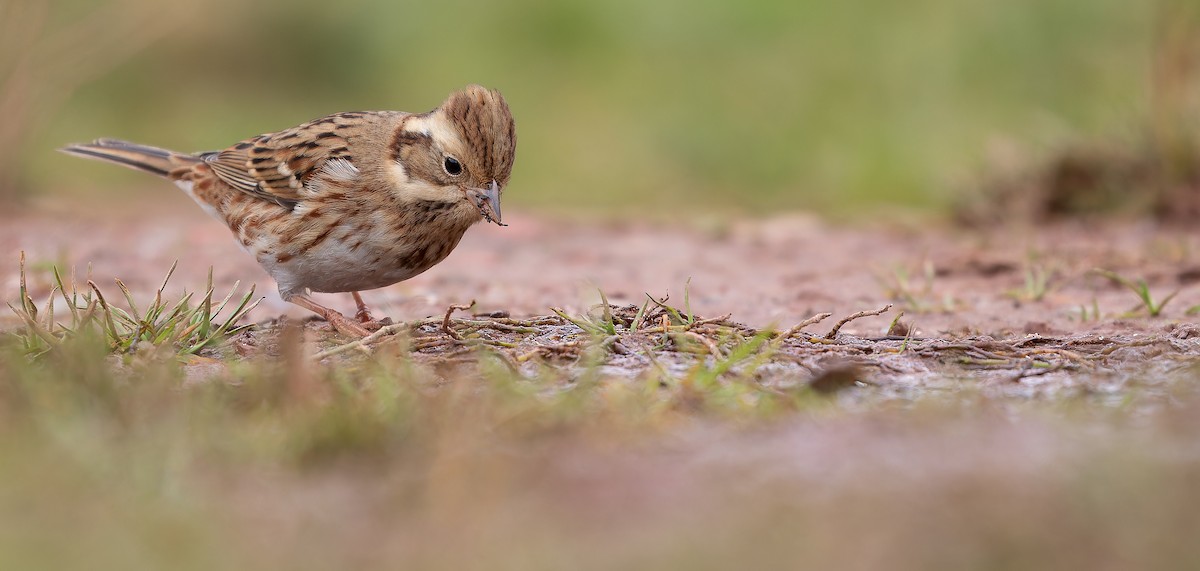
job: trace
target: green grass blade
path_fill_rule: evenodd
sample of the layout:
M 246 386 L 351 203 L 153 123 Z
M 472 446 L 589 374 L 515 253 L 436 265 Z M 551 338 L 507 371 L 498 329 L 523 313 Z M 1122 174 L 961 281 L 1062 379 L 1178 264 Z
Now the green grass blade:
M 614 320 L 609 302 L 604 292 L 599 288 L 597 288 L 600 296 L 603 308 L 602 317 L 603 321 L 599 326 L 609 335 L 615 335 L 616 333 Z
M 692 325 L 695 321 L 695 316 L 691 309 L 690 300 L 690 285 L 692 278 L 690 277 L 685 281 L 684 293 L 685 313 L 686 311 L 687 318 L 686 325 Z

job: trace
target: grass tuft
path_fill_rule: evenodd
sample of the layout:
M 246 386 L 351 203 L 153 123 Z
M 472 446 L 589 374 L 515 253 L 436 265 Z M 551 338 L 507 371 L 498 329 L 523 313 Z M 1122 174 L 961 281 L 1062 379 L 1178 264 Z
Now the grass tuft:
M 62 347 L 64 343 L 81 336 L 97 336 L 103 339 L 112 353 L 133 354 L 145 348 L 170 347 L 178 355 L 193 355 L 221 340 L 253 325 L 237 325 L 257 304 L 254 286 L 235 300 L 239 284 L 235 285 L 219 302 L 214 303 L 214 287 L 211 267 L 204 297 L 192 306 L 193 293 L 187 293 L 172 303 L 163 296 L 178 263 L 172 265 L 151 301 L 142 308 L 129 288 L 119 279 L 115 281 L 127 304 L 127 309 L 111 304 L 89 275 L 86 288 L 80 287 L 75 278 L 66 281 L 57 267 L 51 267 L 54 284 L 43 309 L 39 310 L 28 289 L 25 253 L 21 251 L 19 265 L 19 301 L 7 304 L 24 326 L 14 333 L 26 354 L 35 358 Z M 56 305 L 61 302 L 67 313 L 56 313 Z
M 1179 294 L 1181 290 L 1176 290 L 1165 297 L 1160 301 L 1155 301 L 1151 293 L 1147 282 L 1143 279 L 1132 280 L 1112 271 L 1099 268 L 1095 268 L 1093 272 L 1131 290 L 1142 303 L 1130 313 L 1135 313 L 1143 310 L 1151 317 L 1157 317 L 1161 315 L 1166 305 Z

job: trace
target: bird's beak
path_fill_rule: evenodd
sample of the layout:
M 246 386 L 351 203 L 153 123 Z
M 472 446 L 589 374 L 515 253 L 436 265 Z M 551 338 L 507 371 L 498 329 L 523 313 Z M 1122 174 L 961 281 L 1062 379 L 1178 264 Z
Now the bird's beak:
M 500 226 L 507 226 L 501 222 L 500 190 L 497 183 L 494 179 L 486 189 L 471 189 L 471 192 L 481 213 L 487 221 L 492 222 Z

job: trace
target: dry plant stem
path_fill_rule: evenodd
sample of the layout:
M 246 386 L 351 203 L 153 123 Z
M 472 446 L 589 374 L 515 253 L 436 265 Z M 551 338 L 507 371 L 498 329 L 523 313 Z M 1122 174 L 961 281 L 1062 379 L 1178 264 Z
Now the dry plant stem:
M 537 319 L 526 321 L 521 321 L 509 319 L 499 320 L 455 319 L 451 319 L 450 323 L 456 325 L 470 328 L 476 330 L 489 328 L 501 331 L 521 333 L 537 333 L 536 325 L 548 325 L 542 320 Z M 429 325 L 440 325 L 444 322 L 444 318 L 427 318 L 417 321 L 410 322 L 408 326 L 413 329 Z
M 528 326 L 520 326 L 490 321 L 476 320 L 453 320 L 458 324 L 470 327 L 475 330 L 489 328 L 501 331 L 530 334 L 539 332 L 536 328 Z
M 689 325 L 686 326 L 686 330 L 690 330 L 701 327 L 701 326 L 717 324 L 726 324 L 732 317 L 731 312 L 716 318 L 697 320 Z
M 684 333 L 686 336 L 699 342 L 707 348 L 714 358 L 719 360 L 724 357 L 715 343 L 711 339 L 692 331 L 685 331 Z
M 831 331 L 825 335 L 824 339 L 830 340 L 834 339 L 843 326 L 852 321 L 861 318 L 880 315 L 890 310 L 894 305 L 888 304 L 877 310 L 865 311 L 861 311 L 850 315 L 844 318 L 835 324 Z
M 462 310 L 464 311 L 469 310 L 475 306 L 477 300 L 471 300 L 470 304 L 463 305 L 457 304 L 453 304 L 448 307 L 441 324 L 442 330 L 454 340 L 461 340 L 462 338 L 451 326 L 451 316 L 454 311 Z
M 1063 349 L 1045 348 L 1040 348 L 1021 353 L 1023 357 L 1027 357 L 1037 355 L 1057 355 L 1066 359 L 1072 361 L 1089 368 L 1095 367 L 1088 359 L 1076 352 Z
M 1096 364 L 1077 352 L 1056 348 L 1037 348 L 1029 350 L 1022 350 L 1015 346 L 997 346 L 994 342 L 988 345 L 992 350 L 967 343 L 955 343 L 951 344 L 929 344 L 912 350 L 915 354 L 925 357 L 933 357 L 940 353 L 957 351 L 963 353 L 962 363 L 980 366 L 1010 366 L 1022 363 L 1025 369 L 1041 371 L 1043 367 L 1055 370 L 1078 367 L 1088 369 L 1096 369 Z M 1051 356 L 1058 357 L 1061 361 L 1055 362 L 1046 358 Z M 1022 376 L 1035 376 L 1030 373 Z
M 438 338 L 426 338 L 424 339 L 415 340 L 411 346 L 411 350 L 414 352 L 418 352 L 426 349 L 454 344 L 458 342 L 452 339 Z
M 365 337 L 315 354 L 314 359 L 320 360 L 356 349 L 369 352 L 371 346 L 383 338 L 408 330 L 414 330 L 424 326 L 433 325 L 448 327 L 455 325 L 469 327 L 475 330 L 488 328 L 515 333 L 536 333 L 535 325 L 544 320 L 540 318 L 526 321 L 506 319 L 502 322 L 489 320 L 451 319 L 447 324 L 446 317 L 440 318 L 429 318 L 407 323 L 399 323 L 385 326 Z M 461 336 L 454 338 L 452 334 L 450 339 L 420 339 L 413 342 L 411 349 L 417 351 L 439 346 L 462 342 Z M 447 314 L 468 308 L 471 306 L 452 306 Z
M 782 335 L 780 337 L 780 341 L 784 341 L 799 333 L 803 328 L 820 322 L 832 316 L 832 313 L 824 312 L 826 313 L 820 313 L 802 321 L 788 330 Z
M 407 324 L 400 323 L 383 327 L 373 333 L 355 341 L 342 345 L 337 346 L 321 352 L 316 353 L 313 357 L 316 361 L 357 349 L 368 352 L 371 344 L 380 339 L 399 332 L 409 327 Z

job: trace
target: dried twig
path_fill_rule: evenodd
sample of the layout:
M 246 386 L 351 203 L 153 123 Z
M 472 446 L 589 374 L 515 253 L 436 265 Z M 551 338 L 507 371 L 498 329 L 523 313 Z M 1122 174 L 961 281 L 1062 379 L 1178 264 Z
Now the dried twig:
M 715 343 L 711 339 L 692 331 L 684 331 L 684 335 L 701 343 L 707 348 L 714 358 L 719 360 L 724 357 Z
M 878 310 L 862 311 L 850 315 L 844 318 L 835 324 L 831 331 L 824 336 L 826 340 L 833 340 L 843 326 L 852 321 L 861 318 L 880 315 L 890 310 L 894 305 L 888 304 Z
M 715 324 L 718 325 L 725 325 L 732 316 L 731 312 L 716 318 L 703 319 L 697 320 L 686 326 L 686 330 L 691 330 L 698 327 Z
M 454 323 L 476 329 L 494 329 L 500 331 L 531 334 L 539 332 L 535 327 L 515 325 L 491 320 L 480 320 L 462 319 L 460 320 L 452 320 Z
M 449 339 L 438 337 L 424 337 L 414 340 L 414 341 L 410 348 L 414 352 L 418 352 L 423 350 L 457 343 L 457 341 L 453 339 Z
M 791 328 L 779 337 L 779 341 L 785 341 L 801 331 L 805 327 L 818 323 L 832 316 L 832 313 L 824 312 L 826 313 L 820 313 L 802 321 Z
M 462 338 L 451 326 L 451 316 L 454 311 L 462 310 L 464 311 L 469 310 L 475 306 L 477 300 L 473 300 L 468 304 L 464 305 L 458 304 L 451 304 L 448 308 L 442 321 L 441 330 L 455 340 L 461 340 Z
M 313 358 L 317 361 L 352 350 L 358 349 L 369 353 L 370 345 L 379 339 L 400 332 L 409 326 L 401 322 L 383 327 L 364 338 L 342 345 L 336 346 L 327 350 L 316 353 Z
M 1082 355 L 1076 352 L 1064 349 L 1050 348 L 1039 348 L 1022 352 L 1021 355 L 1027 357 L 1038 355 L 1057 355 L 1067 360 L 1078 364 L 1087 368 L 1094 368 L 1094 364 L 1088 359 Z

